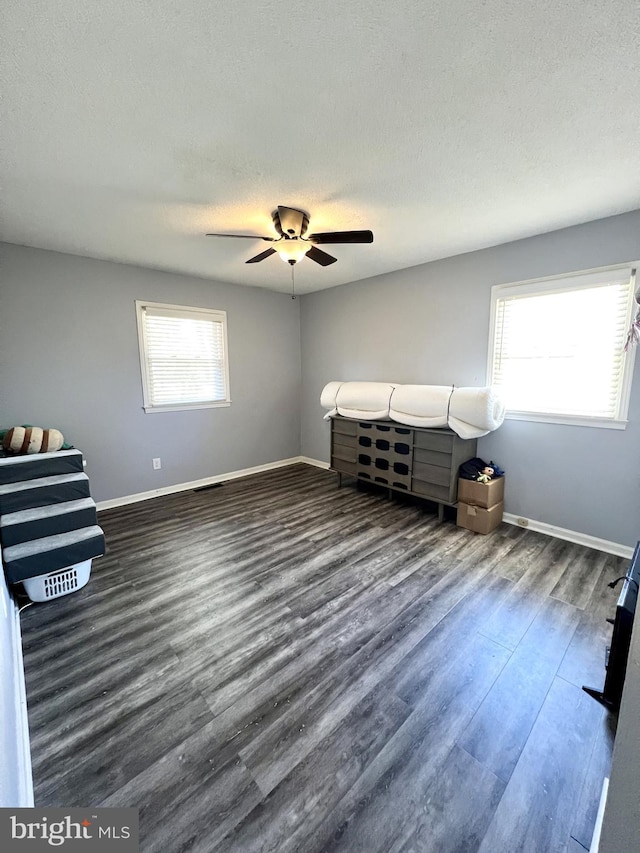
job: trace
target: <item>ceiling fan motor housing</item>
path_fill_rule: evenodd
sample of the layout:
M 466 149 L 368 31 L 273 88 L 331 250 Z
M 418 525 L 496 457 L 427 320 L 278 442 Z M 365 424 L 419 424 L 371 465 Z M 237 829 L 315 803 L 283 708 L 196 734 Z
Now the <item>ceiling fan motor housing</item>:
M 286 238 L 301 237 L 306 233 L 309 223 L 309 216 L 303 211 L 291 208 L 280 206 L 272 212 L 272 219 L 277 233 Z

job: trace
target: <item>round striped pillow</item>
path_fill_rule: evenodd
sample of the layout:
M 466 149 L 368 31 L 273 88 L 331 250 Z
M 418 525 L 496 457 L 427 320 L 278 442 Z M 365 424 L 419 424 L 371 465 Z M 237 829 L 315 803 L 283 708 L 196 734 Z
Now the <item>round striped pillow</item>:
M 38 427 L 13 427 L 5 433 L 2 443 L 4 450 L 16 454 L 30 454 L 50 452 L 60 450 L 64 442 L 63 434 L 58 429 L 45 429 Z

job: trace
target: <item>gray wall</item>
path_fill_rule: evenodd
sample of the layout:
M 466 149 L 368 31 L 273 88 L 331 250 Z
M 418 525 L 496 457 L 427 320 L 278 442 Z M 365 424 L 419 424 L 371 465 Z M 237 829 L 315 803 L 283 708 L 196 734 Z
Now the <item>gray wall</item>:
M 59 428 L 67 439 L 85 452 L 94 499 L 101 501 L 207 477 L 300 455 L 299 391 L 300 387 L 299 302 L 283 294 L 6 244 L 0 246 L 0 427 L 26 423 Z M 134 300 L 139 299 L 227 310 L 232 405 L 227 408 L 148 414 L 143 409 Z M 152 470 L 152 457 L 162 458 L 162 470 Z
M 303 296 L 301 318 L 302 360 L 302 454 L 328 462 L 330 430 L 318 401 L 324 384 L 332 380 L 373 380 L 425 384 L 485 385 L 491 286 L 640 259 L 640 211 L 634 212 L 436 262 Z M 640 538 L 640 362 L 633 385 L 628 427 L 625 431 L 512 421 L 479 442 L 479 456 L 495 461 L 507 470 L 506 512 L 630 546 Z

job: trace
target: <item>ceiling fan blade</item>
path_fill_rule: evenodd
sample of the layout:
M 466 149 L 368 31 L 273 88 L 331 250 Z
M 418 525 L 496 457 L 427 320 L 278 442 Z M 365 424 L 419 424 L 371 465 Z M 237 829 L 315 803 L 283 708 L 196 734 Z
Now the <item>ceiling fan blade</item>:
M 230 237 L 233 238 L 251 239 L 267 241 L 274 241 L 279 238 L 270 237 L 266 237 L 257 235 L 233 234 L 221 233 L 208 233 L 204 236 Z
M 319 244 L 373 243 L 373 233 L 369 230 L 357 230 L 355 231 L 329 232 L 311 234 L 306 238 L 312 242 Z
M 308 258 L 323 266 L 327 266 L 335 263 L 338 259 L 321 250 L 313 246 L 312 246 L 306 254 Z
M 304 232 L 308 223 L 308 219 L 306 215 L 303 211 L 282 206 L 278 206 L 277 210 L 282 234 L 290 236 L 295 236 L 300 237 Z
M 253 257 L 246 261 L 247 264 L 260 262 L 271 255 L 276 253 L 276 250 L 272 248 L 268 248 L 268 249 Z

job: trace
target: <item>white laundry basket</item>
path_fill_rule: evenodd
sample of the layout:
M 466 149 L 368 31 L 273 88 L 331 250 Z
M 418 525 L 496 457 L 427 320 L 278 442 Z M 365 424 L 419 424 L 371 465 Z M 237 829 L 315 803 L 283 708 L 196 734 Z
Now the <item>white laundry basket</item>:
M 44 602 L 76 591 L 86 585 L 89 580 L 92 560 L 90 559 L 80 563 L 57 571 L 26 579 L 22 581 L 26 592 L 30 599 L 35 602 Z

